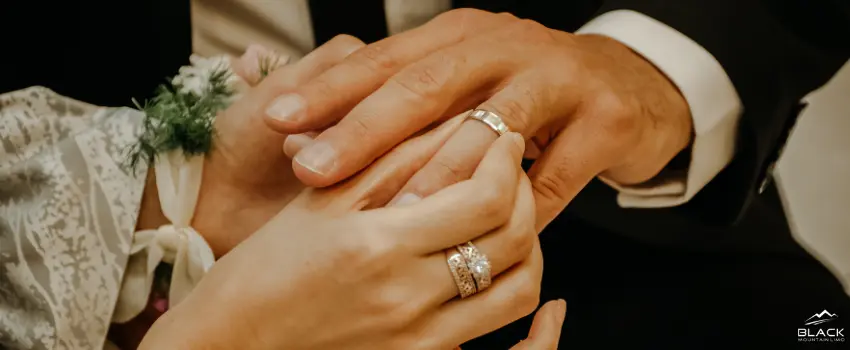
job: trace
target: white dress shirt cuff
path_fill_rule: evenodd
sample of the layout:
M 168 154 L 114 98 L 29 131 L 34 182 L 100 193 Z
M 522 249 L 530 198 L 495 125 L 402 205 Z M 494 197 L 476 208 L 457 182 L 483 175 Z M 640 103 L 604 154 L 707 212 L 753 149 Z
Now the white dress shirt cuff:
M 631 10 L 616 10 L 599 16 L 578 30 L 576 34 L 599 34 L 618 40 L 651 62 L 677 86 L 689 105 L 695 134 L 691 149 L 691 159 L 688 169 L 678 171 L 666 169 L 649 181 L 636 185 L 622 185 L 606 179 L 600 179 L 619 191 L 618 204 L 623 207 L 655 208 L 676 206 L 687 202 L 729 163 L 733 157 L 738 123 L 743 105 L 730 79 L 720 64 L 710 53 L 688 37 L 672 28 L 652 18 Z

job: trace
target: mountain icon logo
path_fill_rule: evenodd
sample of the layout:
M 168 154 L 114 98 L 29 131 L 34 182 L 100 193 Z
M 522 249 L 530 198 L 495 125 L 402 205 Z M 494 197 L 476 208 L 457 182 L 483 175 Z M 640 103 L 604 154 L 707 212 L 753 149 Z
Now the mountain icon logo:
M 828 310 L 824 310 L 818 313 L 817 313 L 810 317 L 805 321 L 804 325 L 808 326 L 811 325 L 817 325 L 831 321 L 837 318 L 838 314 L 833 314 L 827 311 Z

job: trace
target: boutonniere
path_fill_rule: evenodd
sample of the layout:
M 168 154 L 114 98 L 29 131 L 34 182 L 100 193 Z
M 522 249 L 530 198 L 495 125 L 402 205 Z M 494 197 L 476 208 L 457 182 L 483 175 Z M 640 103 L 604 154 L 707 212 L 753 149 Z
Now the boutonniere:
M 179 68 L 179 73 L 167 83 L 159 86 L 153 98 L 140 104 L 134 98 L 133 102 L 144 115 L 141 133 L 138 140 L 128 151 L 127 165 L 132 169 L 136 169 L 141 163 L 152 164 L 157 155 L 179 150 L 187 157 L 206 154 L 212 149 L 216 132 L 213 124 L 217 114 L 228 107 L 249 85 L 248 79 L 252 80 L 251 85 L 259 82 L 275 69 L 289 61 L 268 50 L 252 45 L 241 59 L 232 59 L 226 56 L 219 56 L 208 58 L 193 55 L 189 58 L 191 65 Z M 234 72 L 233 62 L 241 65 L 239 69 L 242 77 Z

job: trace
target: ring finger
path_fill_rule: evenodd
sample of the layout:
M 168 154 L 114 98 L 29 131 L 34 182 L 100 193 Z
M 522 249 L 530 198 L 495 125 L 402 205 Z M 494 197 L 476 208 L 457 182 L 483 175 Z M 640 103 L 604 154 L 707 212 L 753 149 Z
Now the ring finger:
M 436 310 L 433 314 L 425 318 L 415 332 L 419 337 L 418 347 L 425 349 L 451 348 L 470 340 L 493 331 L 533 312 L 539 303 L 539 293 L 543 267 L 543 258 L 536 235 L 533 237 L 532 248 L 523 261 L 496 279 L 491 289 L 463 300 L 452 300 Z
M 454 134 L 430 161 L 410 179 L 397 196 L 412 193 L 423 198 L 454 183 L 467 179 L 472 173 L 483 157 L 488 147 L 498 136 L 497 131 L 479 120 L 467 120 L 458 132 Z M 509 130 L 520 133 L 527 139 L 549 120 L 552 113 L 540 107 L 549 104 L 544 92 L 535 85 L 541 81 L 530 78 L 516 78 L 503 89 L 481 104 L 478 109 L 494 113 L 506 124 Z
M 534 228 L 535 219 L 534 215 L 535 211 L 533 195 L 530 180 L 523 174 L 517 188 L 517 195 L 514 208 L 510 218 L 505 225 L 474 240 L 473 243 L 489 262 L 491 278 L 507 270 L 527 257 L 536 239 L 536 232 Z M 426 258 L 429 271 L 425 281 L 439 281 L 439 283 L 431 283 L 437 290 L 433 293 L 428 293 L 430 305 L 441 304 L 459 295 L 458 287 L 447 265 L 447 258 L 443 251 L 429 254 Z

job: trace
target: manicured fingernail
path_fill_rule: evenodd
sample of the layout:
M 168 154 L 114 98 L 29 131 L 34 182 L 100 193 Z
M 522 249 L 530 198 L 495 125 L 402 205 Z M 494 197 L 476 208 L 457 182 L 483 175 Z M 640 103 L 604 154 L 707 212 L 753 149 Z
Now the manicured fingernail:
M 390 206 L 402 206 L 417 202 L 421 200 L 421 197 L 412 193 L 406 193 L 396 198 L 393 202 L 388 205 Z
M 286 94 L 280 96 L 273 101 L 266 110 L 266 114 L 270 117 L 277 120 L 285 122 L 296 122 L 304 117 L 305 102 L 302 97 L 296 94 Z
M 333 170 L 336 165 L 337 159 L 337 152 L 328 144 L 324 142 L 314 142 L 297 153 L 294 159 L 299 164 L 315 173 L 322 175 L 329 173 Z
M 303 149 L 313 143 L 314 139 L 308 135 L 304 134 L 293 134 L 286 137 L 284 142 L 283 147 L 284 152 L 287 156 L 292 157 L 298 153 L 302 149 Z
M 559 299 L 556 303 L 556 309 L 555 320 L 557 324 L 562 325 L 565 318 L 566 308 L 566 304 L 565 300 L 561 299 Z

